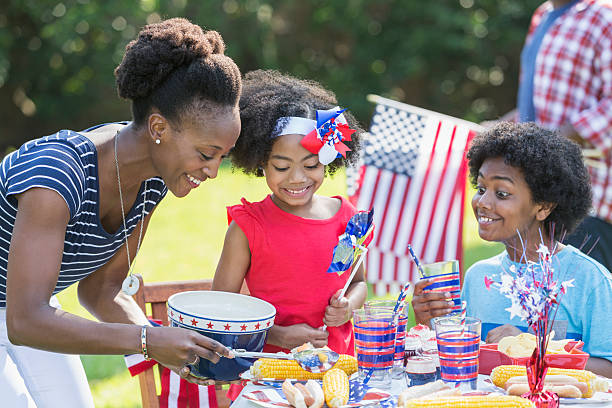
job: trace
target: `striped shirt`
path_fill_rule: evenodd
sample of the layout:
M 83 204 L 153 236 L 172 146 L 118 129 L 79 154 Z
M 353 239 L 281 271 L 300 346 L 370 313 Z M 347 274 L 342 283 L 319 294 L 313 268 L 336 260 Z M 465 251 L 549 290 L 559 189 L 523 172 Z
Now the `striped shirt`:
M 62 130 L 52 135 L 30 141 L 6 157 L 0 164 L 0 307 L 6 307 L 6 288 L 7 266 L 10 242 L 17 211 L 17 202 L 15 195 L 35 187 L 47 188 L 56 191 L 65 201 L 69 209 L 70 217 L 66 231 L 63 253 L 59 276 L 54 290 L 54 294 L 83 279 L 104 265 L 119 249 L 125 243 L 123 224 L 112 235 L 103 229 L 99 215 L 99 189 L 97 151 L 92 141 L 80 133 L 68 130 Z M 141 219 L 143 203 L 145 207 L 145 214 L 150 213 L 168 191 L 161 178 L 151 178 L 141 184 L 137 200 L 126 215 L 126 223 L 129 235 Z

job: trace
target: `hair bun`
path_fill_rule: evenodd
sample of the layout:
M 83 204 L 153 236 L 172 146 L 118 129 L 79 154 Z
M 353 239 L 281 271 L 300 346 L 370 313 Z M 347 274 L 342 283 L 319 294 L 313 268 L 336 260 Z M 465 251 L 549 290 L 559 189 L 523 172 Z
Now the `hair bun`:
M 137 39 L 130 42 L 126 47 L 126 51 L 122 61 L 116 69 L 115 73 L 119 96 L 133 100 L 146 97 L 167 78 L 169 74 L 179 67 L 188 65 L 197 59 L 205 59 L 213 54 L 222 54 L 226 48 L 221 35 L 215 31 L 204 32 L 201 27 L 183 18 L 174 18 L 145 26 L 140 32 Z
M 212 49 L 212 54 L 224 54 L 225 48 L 225 44 L 223 39 L 221 35 L 217 31 L 212 30 L 204 32 L 204 36 L 209 43 Z

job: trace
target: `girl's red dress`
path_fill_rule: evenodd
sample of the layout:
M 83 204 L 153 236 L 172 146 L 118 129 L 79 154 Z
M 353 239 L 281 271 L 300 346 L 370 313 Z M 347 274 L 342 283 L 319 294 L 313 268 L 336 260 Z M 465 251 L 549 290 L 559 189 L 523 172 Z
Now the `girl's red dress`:
M 305 323 L 314 328 L 322 327 L 325 309 L 334 293 L 343 287 L 350 274 L 350 270 L 340 275 L 326 272 L 332 261 L 333 249 L 337 245 L 339 235 L 344 233 L 348 220 L 356 213 L 356 209 L 346 199 L 339 196 L 334 197 L 342 201 L 340 210 L 331 218 L 322 220 L 307 219 L 290 214 L 277 207 L 269 194 L 263 201 L 250 203 L 243 198 L 240 205 L 228 207 L 228 219 L 235 221 L 247 237 L 251 254 L 251 263 L 245 278 L 251 295 L 269 302 L 276 307 L 275 325 L 288 326 Z M 338 327 L 328 327 L 328 346 L 337 353 L 354 355 L 354 338 L 352 325 L 350 321 Z M 289 351 L 272 345 L 265 345 L 264 352 Z

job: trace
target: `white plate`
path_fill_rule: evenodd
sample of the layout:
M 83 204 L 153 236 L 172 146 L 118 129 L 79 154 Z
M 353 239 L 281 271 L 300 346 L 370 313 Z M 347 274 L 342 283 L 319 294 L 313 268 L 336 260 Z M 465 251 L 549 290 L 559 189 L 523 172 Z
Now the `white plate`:
M 591 405 L 603 407 L 612 407 L 612 394 L 608 393 L 599 392 L 594 394 L 591 398 L 560 398 L 560 405 L 564 406 L 569 405 Z
M 247 400 L 255 404 L 265 408 L 290 408 L 291 406 L 284 397 L 280 389 L 276 387 L 267 387 L 264 388 L 244 393 L 242 396 Z M 390 393 L 372 388 L 367 391 L 367 393 L 358 400 L 352 394 L 349 400 L 350 403 L 340 408 L 358 408 L 381 403 L 388 400 L 392 397 Z

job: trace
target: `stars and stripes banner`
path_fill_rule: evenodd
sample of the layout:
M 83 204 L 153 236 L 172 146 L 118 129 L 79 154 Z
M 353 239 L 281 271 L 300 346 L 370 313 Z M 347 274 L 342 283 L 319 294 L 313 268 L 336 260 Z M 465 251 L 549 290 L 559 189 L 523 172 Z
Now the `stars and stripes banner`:
M 358 167 L 347 172 L 349 196 L 359 211 L 374 208 L 374 222 L 379 230 L 371 244 L 366 266 L 368 282 L 373 283 L 376 294 L 395 292 L 408 281 L 415 281 L 418 276 L 406 246 L 410 243 L 423 264 L 452 259 L 462 260 L 462 234 L 467 168 L 465 156 L 469 141 L 481 127 L 473 123 L 373 95 L 369 95 L 367 99 L 377 104 L 371 123 L 370 131 L 364 141 L 361 162 Z
M 179 375 L 165 367 L 162 367 L 161 379 L 161 393 L 159 397 L 159 402 L 160 408 L 218 408 L 215 385 L 201 386 L 182 379 Z M 143 354 L 132 354 L 124 356 L 125 363 L 132 377 L 136 376 L 158 364 L 155 360 L 145 360 Z M 159 326 L 162 321 L 149 319 L 150 323 L 155 326 Z
M 163 366 L 160 381 L 161 379 L 161 393 L 159 397 L 160 408 L 168 408 L 172 407 L 179 408 L 218 408 L 215 385 L 201 386 L 182 379 L 179 375 Z M 135 376 L 158 364 L 155 360 L 146 361 L 142 355 L 138 354 L 124 356 L 126 364 L 131 375 Z

